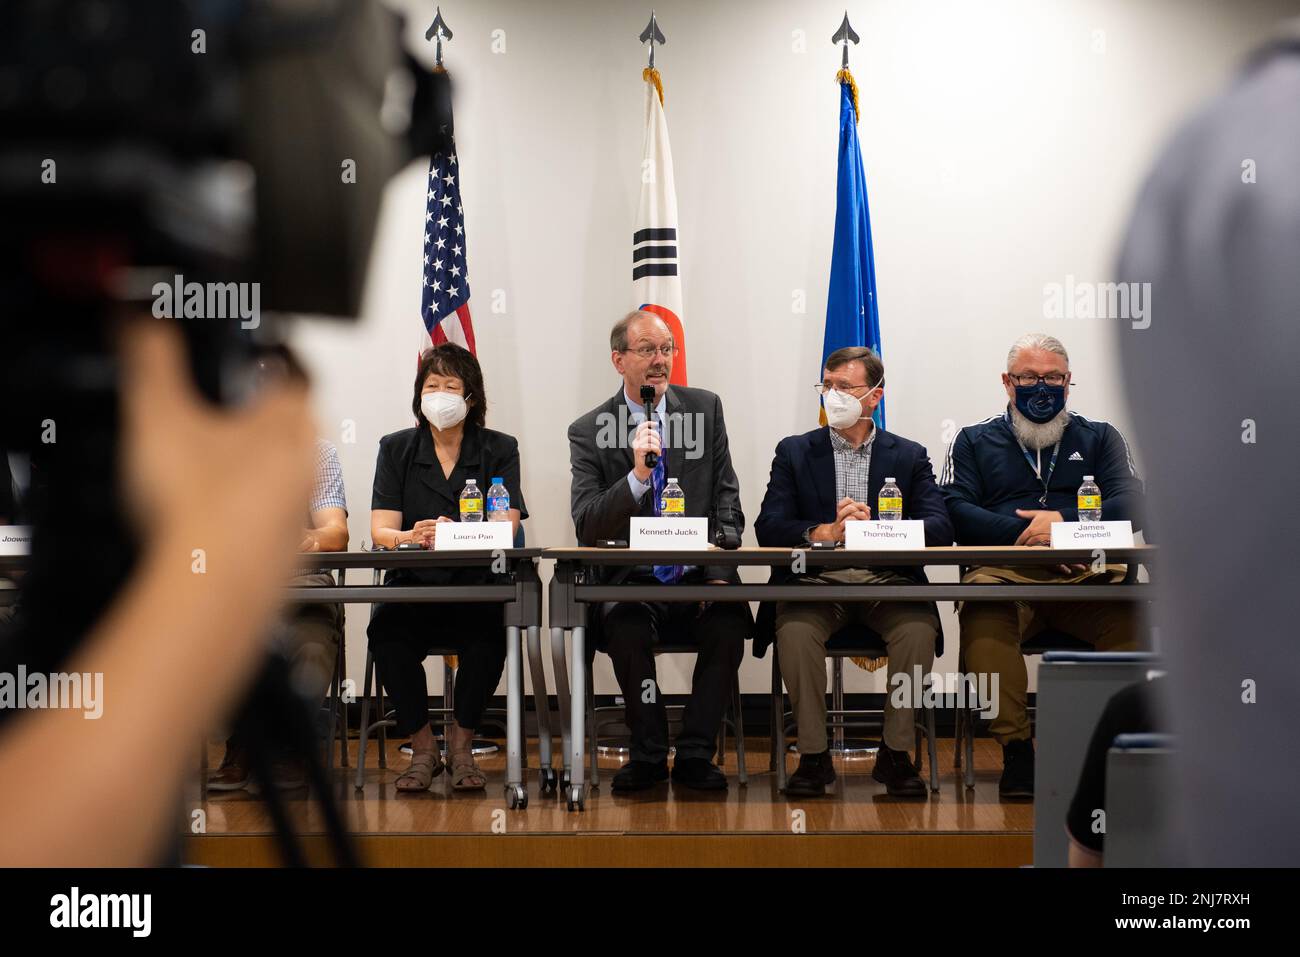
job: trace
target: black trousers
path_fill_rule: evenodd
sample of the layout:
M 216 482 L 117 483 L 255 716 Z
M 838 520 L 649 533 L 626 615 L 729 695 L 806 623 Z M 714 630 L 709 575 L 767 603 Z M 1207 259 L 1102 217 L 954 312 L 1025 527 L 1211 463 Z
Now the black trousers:
M 630 759 L 655 763 L 666 759 L 669 745 L 667 714 L 658 685 L 653 648 L 662 641 L 694 644 L 698 650 L 690 697 L 685 708 L 682 726 L 676 740 L 677 758 L 713 758 L 720 724 L 730 697 L 752 622 L 748 604 L 713 602 L 701 613 L 698 603 L 619 602 L 609 607 L 603 619 L 604 649 L 610 656 L 625 704 L 628 725 L 631 732 Z
M 368 627 L 368 639 L 380 679 L 396 710 L 398 735 L 410 735 L 428 723 L 428 691 L 423 662 L 432 647 L 454 649 L 458 662 L 455 681 L 455 717 L 461 728 L 476 729 L 505 668 L 506 644 L 502 606 L 496 603 L 464 603 L 440 604 L 378 604 Z

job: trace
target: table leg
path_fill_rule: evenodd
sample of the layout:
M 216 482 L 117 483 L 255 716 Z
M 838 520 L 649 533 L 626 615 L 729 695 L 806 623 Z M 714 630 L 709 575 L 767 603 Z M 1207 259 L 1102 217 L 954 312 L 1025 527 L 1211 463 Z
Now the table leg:
M 522 756 L 523 731 L 522 726 L 523 693 L 522 686 L 521 638 L 519 626 L 510 625 L 506 629 L 507 659 L 507 777 L 505 788 L 507 806 L 512 809 L 524 809 L 527 805 L 527 792 L 523 785 Z
M 569 785 L 571 754 L 570 701 L 567 657 L 565 651 L 565 628 L 551 627 L 551 647 L 554 679 L 556 683 L 558 711 L 561 724 L 562 748 L 562 775 L 560 787 L 566 791 Z
M 569 671 L 571 692 L 570 711 L 570 741 L 569 750 L 571 766 L 568 810 L 584 810 L 586 791 L 584 780 L 584 763 L 586 686 L 585 626 L 575 626 L 572 630 L 572 654 Z
M 540 793 L 544 795 L 555 794 L 557 773 L 552 766 L 552 744 L 548 695 L 541 653 L 539 626 L 528 626 L 527 631 L 527 651 L 537 714 L 540 779 Z

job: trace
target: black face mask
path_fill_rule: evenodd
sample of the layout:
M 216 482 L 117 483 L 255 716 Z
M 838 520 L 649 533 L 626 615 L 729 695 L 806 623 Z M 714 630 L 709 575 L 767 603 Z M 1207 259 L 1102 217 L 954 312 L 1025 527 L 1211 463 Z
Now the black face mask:
M 1051 386 L 1041 382 L 1034 386 L 1015 386 L 1015 406 L 1027 419 L 1037 424 L 1042 424 L 1052 420 L 1065 406 L 1065 386 Z

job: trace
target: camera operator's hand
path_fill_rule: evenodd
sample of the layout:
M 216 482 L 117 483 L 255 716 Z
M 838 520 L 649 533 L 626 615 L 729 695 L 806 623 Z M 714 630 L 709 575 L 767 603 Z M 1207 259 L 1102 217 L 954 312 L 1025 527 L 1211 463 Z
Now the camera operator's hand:
M 191 538 L 185 561 L 193 548 L 204 548 L 211 572 L 215 549 L 228 549 L 254 557 L 289 556 L 301 539 L 303 510 L 311 489 L 313 431 L 303 386 L 287 383 L 270 387 L 248 407 L 233 411 L 212 406 L 197 392 L 191 380 L 181 337 L 163 322 L 135 321 L 124 327 L 120 342 L 124 382 L 123 483 L 129 511 L 138 520 L 145 546 L 181 535 Z
M 174 802 L 196 741 L 212 726 L 253 673 L 301 537 L 302 513 L 311 489 L 313 433 L 303 384 L 273 386 L 242 411 L 212 408 L 196 393 L 176 329 L 153 320 L 129 321 L 119 342 L 122 365 L 122 485 L 142 542 L 141 555 L 128 580 L 65 667 L 70 671 L 103 675 L 102 715 L 91 722 L 76 708 L 33 711 L 11 721 L 0 741 L 0 780 L 15 781 L 41 767 L 41 788 L 0 788 L 0 865 L 127 866 L 152 863 L 172 827 Z

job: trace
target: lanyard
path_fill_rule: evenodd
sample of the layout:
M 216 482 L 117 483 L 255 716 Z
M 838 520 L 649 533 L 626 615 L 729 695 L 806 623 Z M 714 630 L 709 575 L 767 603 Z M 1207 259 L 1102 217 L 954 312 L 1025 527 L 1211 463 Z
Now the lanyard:
M 1056 464 L 1060 446 L 1060 440 L 1056 443 L 1053 449 L 1046 478 L 1043 477 L 1041 469 L 1041 449 L 1039 449 L 1037 462 L 1022 442 L 1016 437 L 1017 443 L 1030 467 L 1041 484 L 1043 491 L 1039 501 L 1040 505 L 1046 507 L 1048 496 L 1048 488 Z

